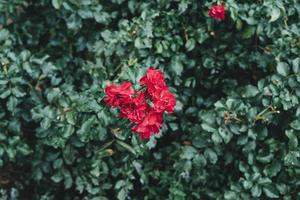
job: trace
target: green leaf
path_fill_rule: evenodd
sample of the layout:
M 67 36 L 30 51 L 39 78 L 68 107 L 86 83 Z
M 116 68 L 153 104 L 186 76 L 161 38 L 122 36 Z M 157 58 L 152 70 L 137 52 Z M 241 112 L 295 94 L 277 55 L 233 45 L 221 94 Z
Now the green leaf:
M 171 65 L 177 75 L 181 75 L 181 74 L 183 70 L 183 65 L 181 61 L 178 57 L 173 57 L 172 60 Z
M 273 161 L 272 162 L 272 163 L 265 168 L 264 173 L 265 174 L 270 177 L 274 177 L 275 176 L 280 172 L 281 168 L 281 163 L 279 161 L 275 160 Z
M 257 89 L 258 88 L 252 85 L 248 85 L 244 87 L 244 92 L 243 90 L 242 97 L 244 98 L 248 98 L 256 96 L 259 92 L 259 90 Z
M 29 155 L 31 152 L 32 154 L 32 152 L 27 145 L 24 144 L 24 145 L 18 147 L 17 150 L 19 155 Z
M 220 135 L 216 132 L 215 131 L 212 135 L 212 137 L 211 137 L 213 142 L 216 144 L 218 144 L 222 142 L 222 139 Z
M 12 94 L 18 98 L 23 97 L 27 94 L 26 93 L 21 91 L 21 89 L 17 87 L 13 88 L 12 89 Z
M 169 125 L 172 131 L 175 131 L 179 129 L 177 128 L 179 128 L 177 123 L 169 123 Z
M 214 132 L 217 130 L 215 128 L 210 125 L 206 123 L 202 123 L 204 124 L 201 124 L 201 127 L 206 131 L 210 132 Z
M 224 199 L 227 200 L 232 200 L 237 198 L 237 194 L 235 192 L 231 191 L 226 191 L 224 195 Z
M 226 144 L 229 143 L 232 137 L 232 136 L 231 132 L 230 132 L 225 129 L 221 127 L 218 129 L 218 132 Z
M 273 186 L 269 184 L 270 185 L 267 185 L 263 187 L 263 191 L 267 197 L 272 198 L 272 199 L 275 198 L 279 198 L 279 193 L 277 189 Z
M 207 162 L 205 157 L 202 155 L 196 154 L 193 159 L 193 161 L 197 167 L 202 167 L 206 166 Z
M 290 151 L 289 153 L 288 151 L 288 155 L 287 153 L 284 158 L 284 162 L 286 166 L 295 166 L 300 167 L 300 159 L 299 161 L 300 156 L 300 152 L 298 151 Z
M 251 188 L 251 193 L 253 197 L 260 197 L 261 196 L 262 190 L 260 186 L 256 184 Z
M 38 181 L 42 179 L 43 178 L 43 174 L 41 170 L 41 169 L 38 168 L 34 170 L 33 171 L 32 175 L 34 180 Z
M 284 76 L 287 76 L 289 73 L 289 67 L 287 63 L 283 62 L 279 62 L 279 64 L 278 62 L 276 68 L 278 73 Z
M 243 32 L 242 36 L 244 39 L 248 39 L 254 35 L 255 33 L 255 27 L 253 27 L 249 26 L 249 28 L 248 26 L 244 32 Z
M 52 120 L 48 118 L 44 118 L 41 122 L 40 124 L 43 129 L 47 129 L 50 128 L 51 124 L 51 122 Z
M 16 108 L 16 107 L 18 104 L 18 99 L 16 97 L 12 96 L 10 96 L 8 101 L 7 102 L 7 109 L 12 112 L 14 112 Z
M 251 187 L 252 189 L 253 183 L 251 181 L 247 180 L 245 180 L 244 182 L 243 180 L 243 185 L 244 189 L 249 190 Z
M 65 162 L 69 165 L 71 165 L 76 159 L 76 153 L 74 148 L 70 145 L 66 145 L 63 150 L 63 157 Z
M 7 40 L 10 35 L 9 31 L 5 29 L 0 29 L 0 42 Z
M 280 194 L 288 194 L 289 193 L 289 189 L 286 184 L 282 183 L 278 183 L 280 184 L 276 184 L 276 188 L 277 188 Z
M 58 173 L 54 174 L 51 178 L 51 180 L 52 180 L 56 183 L 60 183 L 58 182 L 62 181 L 63 177 L 61 174 L 62 173 Z
M 195 47 L 196 41 L 192 38 L 190 39 L 186 42 L 185 46 L 188 52 L 189 51 L 190 51 L 194 49 Z
M 279 8 L 274 6 L 271 11 L 271 20 L 270 18 L 269 22 L 274 22 L 275 21 L 280 17 L 281 13 L 280 9 Z
M 290 125 L 293 129 L 298 130 L 300 130 L 300 120 L 298 119 L 296 120 L 294 120 Z
M 208 148 L 206 150 L 205 148 L 204 154 L 212 164 L 216 164 L 217 160 L 218 160 L 218 156 L 217 155 L 212 149 Z
M 114 140 L 108 142 L 104 144 L 103 144 L 99 150 L 100 151 L 104 150 L 114 143 L 116 141 Z
M 292 149 L 296 149 L 298 146 L 298 140 L 297 136 L 294 132 L 293 130 L 287 130 L 285 133 L 286 135 L 289 139 L 289 148 Z
M 52 0 L 52 4 L 55 9 L 59 9 L 61 7 L 62 1 L 63 0 Z
M 118 193 L 117 198 L 119 200 L 125 200 L 127 197 L 127 191 L 126 193 L 125 189 L 121 189 Z
M 197 153 L 197 151 L 194 147 L 190 146 L 185 146 L 187 147 L 184 147 L 182 154 L 180 156 L 181 159 L 187 159 L 189 160 L 193 158 Z
M 292 61 L 292 66 L 294 74 L 295 73 L 299 73 L 300 63 L 300 58 L 296 58 Z
M 114 153 L 115 152 L 111 149 L 104 149 L 106 150 L 101 150 L 97 152 L 97 155 L 98 159 L 104 158 L 105 157 L 109 157 L 113 155 Z
M 69 124 L 65 126 L 63 130 L 63 134 L 62 134 L 64 138 L 68 138 L 74 133 L 75 129 L 73 125 Z
M 65 177 L 64 180 L 64 185 L 66 189 L 70 189 L 71 188 L 73 184 L 73 180 L 71 176 L 69 175 Z
M 133 154 L 136 155 L 136 152 L 133 147 L 119 140 L 118 140 L 115 142 L 119 145 Z
M 109 199 L 103 196 L 96 196 L 98 197 L 94 197 L 90 200 L 109 200 Z
M 120 189 L 125 186 L 126 186 L 126 182 L 123 180 L 119 180 L 115 185 L 115 189 Z
M 263 163 L 267 163 L 271 162 L 271 161 L 274 157 L 275 156 L 271 153 L 264 153 L 266 154 L 259 155 L 258 154 L 256 158 L 259 162 Z
M 54 88 L 49 91 L 48 92 L 47 96 L 47 100 L 51 103 L 57 98 L 59 97 L 61 92 L 59 88 Z
M 7 98 L 11 93 L 11 91 L 12 90 L 8 89 L 6 90 L 0 94 L 0 98 L 3 99 Z
M 145 47 L 145 46 L 142 39 L 140 38 L 136 38 L 135 43 L 134 41 L 134 45 L 137 49 L 141 49 Z
M 89 135 L 93 125 L 95 123 L 96 119 L 96 117 L 94 116 L 92 116 L 85 121 L 84 122 L 81 126 L 81 127 L 77 132 L 77 133 L 80 137 L 81 141 L 86 141 Z
M 66 118 L 68 123 L 74 125 L 75 125 L 75 115 L 76 113 L 72 111 L 70 111 L 66 113 Z
M 53 168 L 56 169 L 57 169 L 61 168 L 63 164 L 63 160 L 59 158 L 60 159 L 56 159 L 53 164 Z

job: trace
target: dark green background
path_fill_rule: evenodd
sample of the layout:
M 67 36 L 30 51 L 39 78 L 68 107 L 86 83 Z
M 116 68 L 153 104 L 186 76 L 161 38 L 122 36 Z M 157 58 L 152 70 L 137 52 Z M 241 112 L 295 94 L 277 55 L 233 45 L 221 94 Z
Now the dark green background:
M 300 131 L 300 3 L 296 0 L 227 0 L 223 2 L 226 7 L 226 17 L 224 21 L 216 21 L 208 16 L 209 7 L 222 2 L 201 0 L 109 0 L 0 0 L 0 7 L 0 198 L 33 200 L 80 199 L 102 200 L 109 199 L 145 199 L 151 200 L 212 199 L 227 200 L 278 199 L 291 200 L 300 199 L 300 150 L 298 142 Z M 118 119 L 118 111 L 105 106 L 101 100 L 104 96 L 103 89 L 110 81 L 118 84 L 128 79 L 138 86 L 138 80 L 150 66 L 161 69 L 167 78 L 167 84 L 177 96 L 176 114 L 165 115 L 164 126 L 161 133 L 149 141 L 140 141 L 137 135 L 131 133 L 127 121 Z

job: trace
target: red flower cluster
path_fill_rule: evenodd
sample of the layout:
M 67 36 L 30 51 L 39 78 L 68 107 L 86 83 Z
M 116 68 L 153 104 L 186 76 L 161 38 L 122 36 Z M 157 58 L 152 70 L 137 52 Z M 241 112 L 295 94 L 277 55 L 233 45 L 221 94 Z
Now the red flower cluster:
M 146 90 L 142 91 L 134 91 L 129 81 L 127 81 L 118 86 L 114 85 L 110 85 L 105 88 L 105 92 L 107 96 L 104 100 L 105 102 L 114 108 L 118 106 L 120 107 L 120 117 L 127 119 L 135 125 L 132 129 L 133 132 L 140 134 L 141 139 L 150 138 L 154 134 L 159 132 L 162 126 L 163 118 L 163 112 L 173 113 L 176 103 L 174 94 L 171 93 L 166 85 L 165 81 L 165 77 L 161 71 L 151 68 L 147 70 L 147 71 L 145 76 L 140 79 L 140 85 Z M 148 101 L 152 102 L 153 106 L 149 105 Z
M 213 19 L 224 20 L 225 18 L 225 7 L 222 5 L 215 5 L 217 6 L 213 6 L 210 8 L 209 15 L 209 16 L 215 18 Z

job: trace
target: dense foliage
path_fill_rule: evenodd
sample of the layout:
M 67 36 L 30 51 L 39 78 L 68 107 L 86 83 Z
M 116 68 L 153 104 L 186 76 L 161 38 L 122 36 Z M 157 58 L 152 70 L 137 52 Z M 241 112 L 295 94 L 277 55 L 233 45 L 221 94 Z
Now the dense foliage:
M 0 5 L 0 187 L 0 199 L 89 199 L 94 200 L 117 199 L 170 199 L 174 200 L 189 199 L 280 199 L 289 200 L 300 199 L 300 150 L 299 145 L 300 109 L 300 3 L 296 0 L 227 0 L 223 2 L 199 0 L 152 0 L 146 1 L 126 0 L 1 0 Z M 131 132 L 128 121 L 118 119 L 118 109 L 110 109 L 103 103 L 104 89 L 109 83 L 120 83 L 128 80 L 137 85 L 140 78 L 150 66 L 163 71 L 171 90 L 176 96 L 175 114 L 166 115 L 161 133 L 146 141 L 141 141 L 137 135 Z M 210 6 L 224 3 L 226 10 L 225 20 L 216 20 L 208 16 Z

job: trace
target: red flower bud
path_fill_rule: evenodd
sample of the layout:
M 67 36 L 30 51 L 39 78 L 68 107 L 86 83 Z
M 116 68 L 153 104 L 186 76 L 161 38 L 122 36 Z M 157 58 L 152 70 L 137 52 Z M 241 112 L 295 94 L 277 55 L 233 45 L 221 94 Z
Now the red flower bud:
M 214 18 L 215 19 L 220 20 L 224 20 L 225 18 L 225 7 L 222 5 L 215 5 L 217 6 L 213 6 L 210 8 L 209 15 L 209 16 Z

